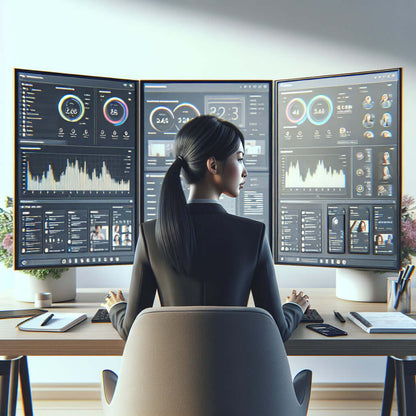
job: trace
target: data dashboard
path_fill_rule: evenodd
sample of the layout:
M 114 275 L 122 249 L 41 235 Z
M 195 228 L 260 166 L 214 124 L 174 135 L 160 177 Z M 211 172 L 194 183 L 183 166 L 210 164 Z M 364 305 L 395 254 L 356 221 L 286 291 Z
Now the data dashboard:
M 242 216 L 264 222 L 270 232 L 271 198 L 271 148 L 270 143 L 272 130 L 271 123 L 271 82 L 263 81 L 141 81 L 141 111 L 142 117 L 141 136 L 141 158 L 143 165 L 142 196 L 142 220 L 154 219 L 157 215 L 159 193 L 165 172 L 174 160 L 174 139 L 179 129 L 188 121 L 197 116 L 204 114 L 212 114 L 235 124 L 242 132 L 245 138 L 245 163 L 248 173 L 245 186 L 238 199 L 222 195 L 220 202 L 229 213 Z M 189 193 L 189 187 L 185 182 L 183 184 L 187 198 Z
M 16 269 L 53 266 L 132 263 L 136 236 L 137 120 L 136 95 L 137 83 L 133 81 L 22 70 L 16 70 L 16 141 L 15 205 L 16 209 Z
M 400 230 L 401 175 L 401 70 L 389 70 L 373 72 L 284 81 L 276 83 L 276 118 L 277 122 L 275 164 L 276 169 L 275 188 L 276 202 L 275 259 L 278 263 L 341 267 L 351 267 L 379 269 L 397 269 L 400 261 L 399 239 Z

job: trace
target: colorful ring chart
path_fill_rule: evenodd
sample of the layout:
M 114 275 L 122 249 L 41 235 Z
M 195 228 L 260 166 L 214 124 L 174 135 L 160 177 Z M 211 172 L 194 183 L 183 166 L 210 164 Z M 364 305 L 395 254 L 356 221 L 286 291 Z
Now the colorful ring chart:
M 151 126 L 153 127 L 153 129 L 159 132 L 164 132 L 170 130 L 174 125 L 174 115 L 171 110 L 167 107 L 163 106 L 158 106 L 152 110 L 149 117 Z
M 307 115 L 310 122 L 315 125 L 321 125 L 325 124 L 329 120 L 332 115 L 333 111 L 333 106 L 332 102 L 330 98 L 324 95 L 318 95 L 311 100 L 308 105 L 307 110 Z
M 288 104 L 286 108 L 286 116 L 289 121 L 294 124 L 302 124 L 306 120 L 307 116 L 307 106 L 305 101 L 301 98 L 293 98 Z
M 173 111 L 176 126 L 179 129 L 187 122 L 196 117 L 200 115 L 200 113 L 198 109 L 192 104 L 188 103 L 182 103 L 175 107 Z
M 103 113 L 106 120 L 110 123 L 116 126 L 120 126 L 127 120 L 128 114 L 128 108 L 126 103 L 121 99 L 117 97 L 112 97 L 107 100 L 104 104 L 103 109 Z
M 67 94 L 61 98 L 58 104 L 58 111 L 60 115 L 65 121 L 72 122 L 76 122 L 80 120 L 84 115 L 85 111 L 85 107 L 83 102 L 77 95 Z

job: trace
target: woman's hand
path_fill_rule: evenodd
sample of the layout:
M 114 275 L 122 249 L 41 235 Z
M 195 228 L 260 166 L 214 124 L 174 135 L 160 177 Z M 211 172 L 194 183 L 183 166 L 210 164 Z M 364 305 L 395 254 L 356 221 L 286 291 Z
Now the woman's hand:
M 302 309 L 304 313 L 310 308 L 309 296 L 308 295 L 304 295 L 302 291 L 301 290 L 298 294 L 296 290 L 293 290 L 291 295 L 287 296 L 286 302 L 292 302 L 296 303 L 301 306 Z
M 121 290 L 119 290 L 116 294 L 114 291 L 110 291 L 108 295 L 106 296 L 105 300 L 106 304 L 105 305 L 108 311 L 110 310 L 111 306 L 112 306 L 117 303 L 125 300 L 124 296 Z

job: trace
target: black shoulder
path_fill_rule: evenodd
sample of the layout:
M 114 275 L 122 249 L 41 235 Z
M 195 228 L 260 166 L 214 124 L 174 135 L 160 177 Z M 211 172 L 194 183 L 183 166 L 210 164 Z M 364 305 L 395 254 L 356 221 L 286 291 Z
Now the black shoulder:
M 249 218 L 239 216 L 227 213 L 225 213 L 227 220 L 231 222 L 235 226 L 248 233 L 247 235 L 258 235 L 263 236 L 265 233 L 265 224 L 259 221 L 254 220 Z
M 148 220 L 150 221 L 146 221 L 140 224 L 140 229 L 141 233 L 143 231 L 146 235 L 149 233 L 154 233 L 156 222 L 156 220 Z

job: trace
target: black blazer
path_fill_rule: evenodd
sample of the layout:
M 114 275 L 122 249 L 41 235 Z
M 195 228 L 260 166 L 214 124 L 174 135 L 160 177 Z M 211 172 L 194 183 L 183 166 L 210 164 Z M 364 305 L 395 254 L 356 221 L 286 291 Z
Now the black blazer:
M 251 291 L 256 306 L 266 309 L 275 319 L 284 341 L 288 338 L 302 318 L 302 309 L 297 305 L 290 303 L 281 305 L 270 248 L 266 237 L 264 224 L 256 221 L 228 214 L 221 205 L 214 203 L 192 203 L 188 205 L 195 228 L 197 246 L 194 256 L 191 273 L 187 276 L 176 273 L 170 266 L 158 248 L 155 239 L 155 220 L 141 224 L 138 244 L 136 251 L 129 292 L 128 303 L 121 303 L 111 307 L 110 316 L 112 323 L 123 339 L 127 338 L 130 329 L 137 315 L 144 309 L 153 305 L 154 297 L 157 290 L 162 306 L 210 305 L 215 306 L 246 306 Z

